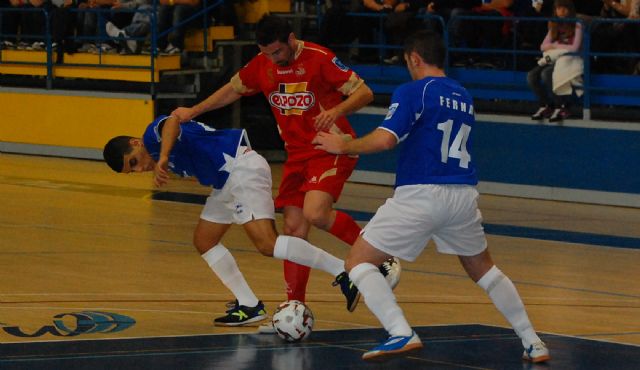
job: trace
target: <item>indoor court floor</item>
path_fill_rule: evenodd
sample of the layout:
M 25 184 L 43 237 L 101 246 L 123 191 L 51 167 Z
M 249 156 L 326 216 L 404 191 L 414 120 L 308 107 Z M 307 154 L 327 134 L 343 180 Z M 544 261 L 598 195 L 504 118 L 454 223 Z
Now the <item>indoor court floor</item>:
M 191 246 L 192 232 L 208 190 L 189 179 L 174 179 L 166 188 L 154 189 L 150 174 L 116 174 L 99 161 L 4 154 L 0 153 L 0 369 L 397 369 L 411 367 L 415 369 L 640 369 L 640 209 L 481 195 L 480 203 L 489 244 L 495 263 L 515 282 L 535 327 L 550 348 L 552 359 L 549 363 L 534 365 L 521 361 L 521 343 L 482 290 L 467 278 L 455 257 L 437 254 L 431 244 L 415 263 L 403 262 L 402 280 L 395 291 L 399 303 L 426 346 L 419 352 L 381 364 L 365 364 L 359 357 L 386 336 L 363 301 L 353 313 L 347 312 L 339 288 L 330 286 L 334 277 L 314 270 L 308 286 L 307 301 L 315 316 L 315 330 L 307 341 L 289 345 L 273 335 L 257 335 L 255 327 L 229 328 L 213 327 L 212 319 L 225 313 L 225 303 L 233 298 Z M 240 227 L 233 226 L 224 241 L 259 298 L 263 300 L 270 312 L 285 298 L 281 261 L 263 257 L 254 249 Z M 337 206 L 365 223 L 392 192 L 390 187 L 348 183 Z M 309 241 L 343 258 L 348 247 L 325 232 L 313 230 Z M 274 184 L 279 184 L 281 165 L 273 164 Z M 279 230 L 283 222 L 279 214 L 276 221 Z

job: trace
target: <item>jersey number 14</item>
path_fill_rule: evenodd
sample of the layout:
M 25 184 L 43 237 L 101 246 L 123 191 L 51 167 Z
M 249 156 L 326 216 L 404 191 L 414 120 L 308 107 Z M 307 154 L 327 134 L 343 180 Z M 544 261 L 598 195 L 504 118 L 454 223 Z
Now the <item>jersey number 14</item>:
M 459 166 L 463 168 L 468 168 L 471 157 L 466 147 L 467 142 L 471 129 L 471 127 L 465 124 L 462 124 L 457 132 L 453 141 L 450 146 L 449 144 L 452 132 L 453 124 L 455 122 L 451 119 L 437 124 L 437 129 L 443 131 L 443 136 L 441 144 L 441 163 L 447 163 L 449 158 L 455 158 L 459 159 Z

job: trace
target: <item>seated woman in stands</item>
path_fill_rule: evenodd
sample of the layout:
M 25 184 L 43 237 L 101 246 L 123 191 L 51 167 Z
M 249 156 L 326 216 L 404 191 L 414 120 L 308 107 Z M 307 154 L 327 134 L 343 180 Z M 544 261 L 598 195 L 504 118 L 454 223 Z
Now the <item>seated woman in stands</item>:
M 583 29 L 580 23 L 573 22 L 552 21 L 548 22 L 548 32 L 542 43 L 540 48 L 544 56 L 538 61 L 538 65 L 529 72 L 527 77 L 529 85 L 537 97 L 540 107 L 530 118 L 537 120 L 548 118 L 550 122 L 561 121 L 569 116 L 569 104 L 574 85 L 580 81 L 583 70 L 582 59 L 574 53 L 579 52 L 582 43 Z M 554 7 L 554 18 L 575 18 L 577 14 L 572 0 L 555 0 Z

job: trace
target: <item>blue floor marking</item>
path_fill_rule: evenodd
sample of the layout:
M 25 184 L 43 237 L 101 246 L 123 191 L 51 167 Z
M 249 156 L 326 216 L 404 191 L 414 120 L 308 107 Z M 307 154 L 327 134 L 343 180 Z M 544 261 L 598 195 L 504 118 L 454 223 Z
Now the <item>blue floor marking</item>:
M 486 234 L 497 235 L 564 242 L 582 244 L 603 246 L 632 249 L 640 249 L 640 238 L 608 235 L 560 230 L 538 228 L 519 226 L 483 223 Z M 152 199 L 196 204 L 204 204 L 208 196 L 184 193 L 153 191 L 152 195 Z M 343 209 L 340 210 L 349 214 L 357 221 L 368 221 L 373 217 L 374 213 Z

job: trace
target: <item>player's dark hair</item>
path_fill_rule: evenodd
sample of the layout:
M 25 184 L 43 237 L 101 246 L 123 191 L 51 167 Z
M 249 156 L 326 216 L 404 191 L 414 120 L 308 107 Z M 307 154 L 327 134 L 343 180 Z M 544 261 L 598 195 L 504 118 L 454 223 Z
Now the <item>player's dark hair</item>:
M 289 35 L 293 32 L 292 28 L 287 19 L 266 13 L 258 22 L 256 26 L 256 40 L 258 45 L 265 46 L 277 41 L 285 43 L 288 41 Z
M 135 138 L 130 136 L 118 136 L 111 139 L 105 146 L 103 152 L 103 157 L 105 161 L 113 171 L 120 173 L 122 171 L 124 164 L 124 156 L 132 152 L 133 148 L 130 144 L 130 140 Z
M 436 66 L 439 68 L 444 68 L 444 66 L 446 51 L 444 43 L 441 36 L 435 32 L 427 30 L 422 30 L 412 34 L 405 40 L 404 47 L 404 53 L 409 54 L 414 51 L 423 59 L 425 63 Z

